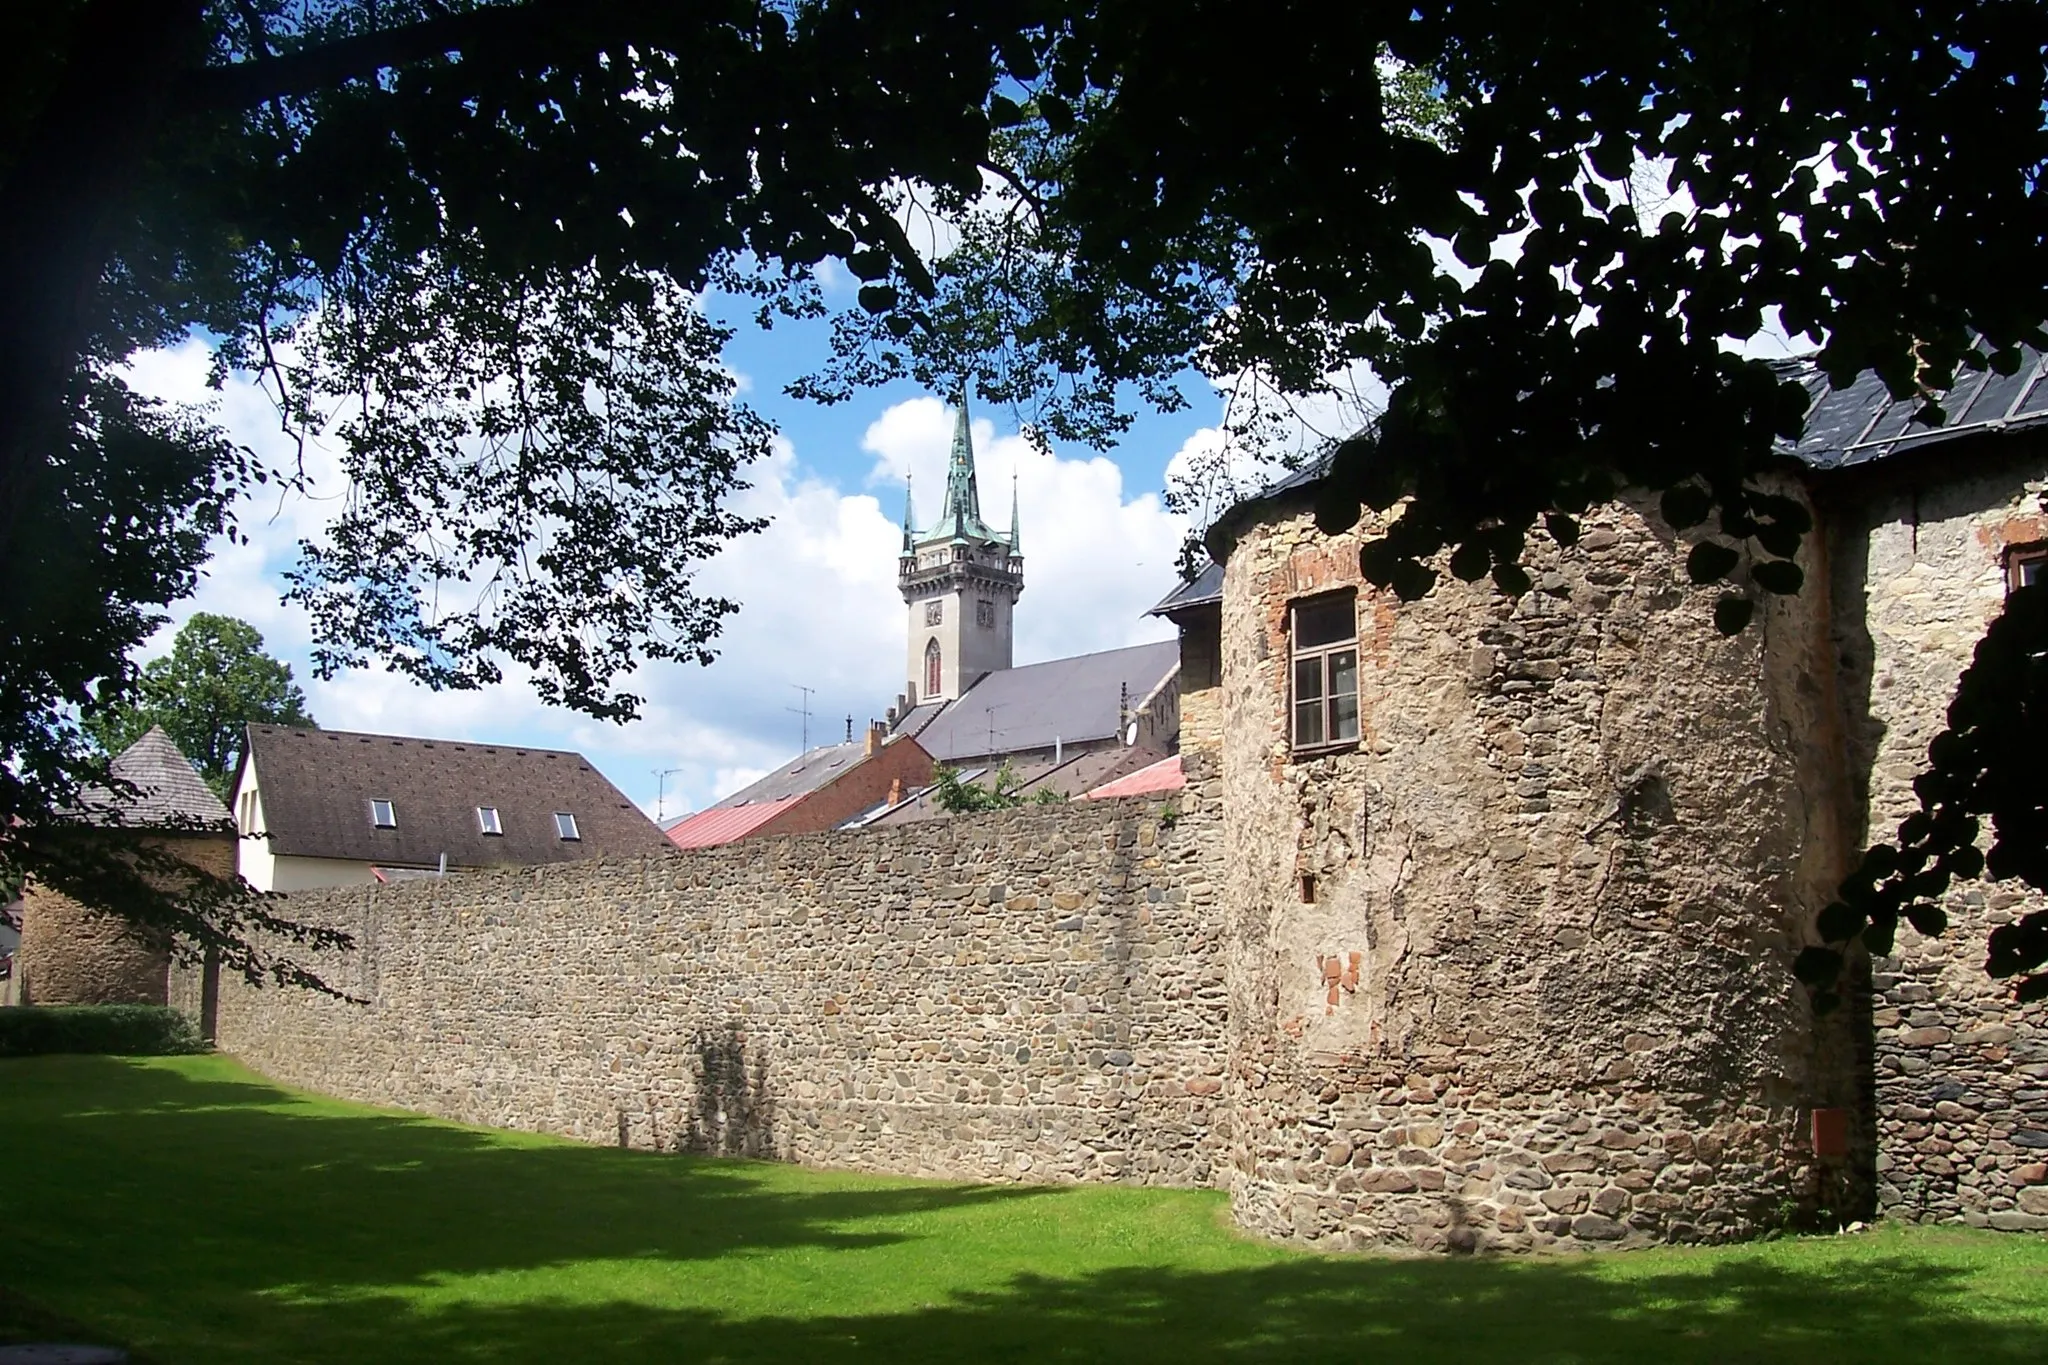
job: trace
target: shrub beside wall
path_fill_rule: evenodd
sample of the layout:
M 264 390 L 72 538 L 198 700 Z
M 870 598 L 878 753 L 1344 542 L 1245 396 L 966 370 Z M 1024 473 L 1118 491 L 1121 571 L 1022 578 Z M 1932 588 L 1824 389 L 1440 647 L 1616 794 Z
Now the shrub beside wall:
M 177 1055 L 209 1051 L 192 1022 L 177 1011 L 163 1006 L 129 1005 L 90 1005 L 82 1006 L 32 1006 L 0 1010 L 0 1057 L 46 1054 Z

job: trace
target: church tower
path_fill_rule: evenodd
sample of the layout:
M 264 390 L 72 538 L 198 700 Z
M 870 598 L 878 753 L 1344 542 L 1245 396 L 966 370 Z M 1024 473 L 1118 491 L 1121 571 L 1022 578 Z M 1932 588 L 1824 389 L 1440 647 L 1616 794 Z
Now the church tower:
M 1015 489 L 1012 500 L 1012 526 L 1006 537 L 981 520 L 967 397 L 962 389 L 951 450 L 944 503 L 938 520 L 929 530 L 917 531 L 910 496 L 907 490 L 898 583 L 909 614 L 907 673 L 913 702 L 956 699 L 985 673 L 1012 668 L 1013 611 L 1023 583 Z

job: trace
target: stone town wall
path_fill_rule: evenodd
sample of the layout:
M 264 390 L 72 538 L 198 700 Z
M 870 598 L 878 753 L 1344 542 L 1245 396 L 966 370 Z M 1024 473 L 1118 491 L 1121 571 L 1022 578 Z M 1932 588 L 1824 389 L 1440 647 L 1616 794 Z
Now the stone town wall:
M 2034 438 L 1993 438 L 1964 466 L 1980 472 L 1960 479 L 1952 456 L 1931 469 L 1900 461 L 1871 471 L 1830 499 L 1837 640 L 1858 813 L 1868 815 L 1858 842 L 1887 838 L 1916 804 L 1910 787 L 1985 624 L 1998 612 L 2006 590 L 2005 550 L 2048 540 L 2048 453 Z M 1989 929 L 2040 907 L 2039 898 L 1993 882 L 1957 887 L 1948 898 L 1949 929 L 1931 940 L 1902 925 L 1894 955 L 1873 963 L 1879 1203 L 1890 1216 L 2012 1229 L 2048 1229 L 2048 1007 L 2021 1008 L 1982 970 Z
M 92 909 L 50 888 L 31 882 L 24 892 L 22 942 L 16 959 L 21 1003 L 43 1005 L 88 1004 L 166 1004 L 170 954 L 162 939 L 134 931 L 122 918 Z M 234 875 L 234 839 L 229 835 L 212 837 L 174 836 L 153 840 L 189 862 L 221 877 Z
M 841 1167 L 958 1178 L 1212 1184 L 1223 1146 L 1223 975 L 1214 811 L 1195 790 L 1160 799 L 1086 802 L 860 831 L 760 839 L 663 858 L 470 873 L 445 879 L 291 895 L 289 913 L 350 930 L 358 946 L 321 964 L 326 980 L 363 1004 L 220 981 L 218 1044 L 274 1077 L 338 1095 L 474 1122 L 646 1148 L 746 1153 Z
M 1287 602 L 1358 582 L 1358 534 L 1322 537 L 1305 508 L 1281 505 L 1247 528 L 1228 561 L 1222 629 L 1229 925 L 1233 1203 L 1239 1222 L 1260 1232 L 1321 1245 L 1520 1249 L 1734 1238 L 1822 1206 L 1855 1208 L 1868 1161 L 1868 1123 L 1854 1125 L 1862 1159 L 1822 1165 L 1810 1155 L 1809 1111 L 1857 1104 L 1858 1065 L 1845 1020 L 1815 1021 L 1789 966 L 1842 864 L 1839 724 L 1827 689 L 1825 603 L 1817 593 L 1767 602 L 1749 632 L 1726 640 L 1711 627 L 1712 595 L 1687 586 L 1682 544 L 1632 506 L 1592 515 L 1576 550 L 1531 549 L 1538 588 L 1518 601 L 1446 578 L 1415 604 L 1359 586 L 1361 742 L 1351 750 L 1298 759 L 1286 744 Z

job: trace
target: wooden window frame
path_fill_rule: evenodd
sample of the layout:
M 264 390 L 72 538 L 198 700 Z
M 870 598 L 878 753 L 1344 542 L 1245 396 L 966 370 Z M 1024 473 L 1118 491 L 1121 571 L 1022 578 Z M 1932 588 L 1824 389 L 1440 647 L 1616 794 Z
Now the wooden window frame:
M 1347 589 L 1287 603 L 1287 730 L 1291 753 L 1310 755 L 1341 751 L 1357 747 L 1361 728 L 1358 701 L 1358 671 L 1359 649 L 1356 590 Z M 1346 608 L 1350 626 L 1348 635 L 1320 638 L 1304 645 L 1301 624 L 1304 614 L 1340 605 Z M 1312 663 L 1317 671 L 1317 696 L 1302 697 L 1303 665 Z M 1316 705 L 1315 734 L 1304 739 L 1304 706 Z M 1343 659 L 1349 655 L 1349 688 L 1343 686 Z M 1342 701 L 1349 697 L 1348 716 Z M 1348 718 L 1349 733 L 1343 732 Z
M 2048 575 L 2041 575 L 2042 568 L 2048 567 L 2048 542 L 2035 542 L 2008 547 L 2005 554 L 2007 586 L 2009 593 L 2025 585 L 2025 575 L 2030 568 L 2037 573 L 2036 582 L 2048 581 Z

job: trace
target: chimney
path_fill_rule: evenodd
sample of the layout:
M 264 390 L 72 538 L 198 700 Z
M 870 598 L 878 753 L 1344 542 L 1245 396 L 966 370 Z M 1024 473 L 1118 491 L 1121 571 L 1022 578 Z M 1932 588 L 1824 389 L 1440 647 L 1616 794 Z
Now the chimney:
M 871 757 L 882 747 L 886 739 L 886 730 L 882 723 L 871 720 L 868 724 L 864 749 L 864 757 Z

